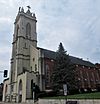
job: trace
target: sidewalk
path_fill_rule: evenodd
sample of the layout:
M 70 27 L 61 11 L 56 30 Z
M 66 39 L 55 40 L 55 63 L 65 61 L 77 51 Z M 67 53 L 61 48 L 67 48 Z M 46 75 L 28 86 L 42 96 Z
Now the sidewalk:
M 38 104 L 38 102 L 32 103 L 12 103 L 0 102 L 0 104 Z
M 28 104 L 26 103 L 12 103 L 0 102 L 0 104 Z

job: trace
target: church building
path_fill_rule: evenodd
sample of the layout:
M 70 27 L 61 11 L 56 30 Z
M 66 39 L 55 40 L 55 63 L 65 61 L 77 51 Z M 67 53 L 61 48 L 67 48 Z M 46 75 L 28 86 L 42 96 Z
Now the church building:
M 50 90 L 51 83 L 50 82 L 50 76 L 53 69 L 54 62 L 55 58 L 55 52 L 45 49 L 37 47 L 37 39 L 36 24 L 37 22 L 35 14 L 31 13 L 30 8 L 25 12 L 23 8 L 19 8 L 19 10 L 15 20 L 14 26 L 14 30 L 12 46 L 12 53 L 11 64 L 10 75 L 8 79 L 4 80 L 3 97 L 3 101 L 6 102 L 26 102 L 30 99 L 33 99 L 33 95 L 31 86 L 34 83 L 39 86 L 40 90 L 43 91 Z M 78 75 L 77 80 L 79 81 L 80 85 L 78 86 L 80 91 L 82 90 L 87 91 L 88 89 L 92 90 L 96 90 L 96 84 L 99 84 L 100 82 L 100 73 L 98 69 L 94 64 L 88 61 L 83 60 L 72 56 L 70 56 L 70 59 L 73 64 L 75 64 L 77 71 Z

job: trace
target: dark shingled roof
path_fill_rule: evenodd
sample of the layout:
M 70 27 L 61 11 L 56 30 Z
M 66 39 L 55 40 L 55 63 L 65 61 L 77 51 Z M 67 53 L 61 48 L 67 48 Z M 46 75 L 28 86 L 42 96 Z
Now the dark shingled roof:
M 76 57 L 70 56 L 69 57 L 70 59 L 73 64 L 82 65 L 90 67 L 94 67 L 96 66 L 92 63 L 88 61 L 86 61 L 82 59 Z M 44 57 L 47 58 L 51 59 L 55 59 L 56 56 L 54 51 L 49 50 L 41 48 L 38 49 L 42 49 L 40 50 L 44 53 Z
M 88 66 L 90 67 L 94 67 L 96 66 L 92 63 L 88 61 L 86 61 L 82 59 L 71 56 L 69 56 L 72 63 L 80 65 Z
M 55 59 L 56 57 L 56 55 L 54 51 L 50 51 L 50 50 L 43 49 L 42 51 L 44 54 L 45 59 L 46 58 Z

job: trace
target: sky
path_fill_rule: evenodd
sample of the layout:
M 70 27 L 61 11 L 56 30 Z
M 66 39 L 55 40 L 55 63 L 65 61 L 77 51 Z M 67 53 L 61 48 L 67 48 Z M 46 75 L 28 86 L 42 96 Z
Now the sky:
M 36 14 L 37 22 L 37 27 L 38 43 L 38 47 L 40 47 L 51 50 L 56 51 L 58 48 L 60 42 L 62 42 L 64 47 L 68 54 L 77 57 L 85 59 L 83 60 L 88 60 L 94 63 L 100 63 L 100 0 L 0 0 L 0 71 L 6 70 L 4 69 L 10 70 L 10 64 L 12 45 L 12 41 L 14 30 L 14 24 L 15 18 L 18 12 L 18 8 L 20 7 L 24 7 L 25 11 L 27 10 L 27 6 L 30 5 L 31 9 L 31 13 L 32 12 Z M 0 73 L 0 84 L 3 80 L 3 73 Z

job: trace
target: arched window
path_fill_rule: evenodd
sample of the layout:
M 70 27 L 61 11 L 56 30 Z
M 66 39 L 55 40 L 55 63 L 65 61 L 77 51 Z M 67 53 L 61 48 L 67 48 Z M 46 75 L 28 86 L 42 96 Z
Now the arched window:
M 22 91 L 22 80 L 20 80 L 19 85 L 19 91 Z
M 30 39 L 31 35 L 31 27 L 30 23 L 27 23 L 26 28 L 26 37 L 29 37 Z
M 19 89 L 18 93 L 19 97 L 19 102 L 23 101 L 22 100 L 22 80 L 20 80 L 19 83 Z
M 19 25 L 17 25 L 16 34 L 16 40 L 18 37 L 19 29 Z
M 46 68 L 45 72 L 46 78 L 46 85 L 47 83 L 47 86 L 50 81 L 50 75 L 49 66 L 50 65 L 46 64 Z
M 31 80 L 31 98 L 33 98 L 33 82 L 34 82 L 32 78 Z
M 35 64 L 35 71 L 37 71 L 37 64 Z
M 46 69 L 45 73 L 48 77 L 49 73 L 49 66 L 50 65 L 46 64 Z

